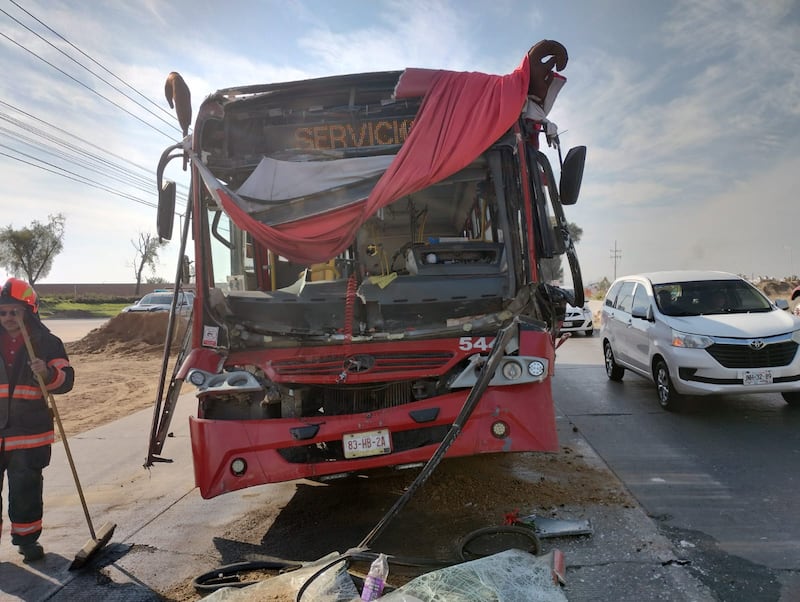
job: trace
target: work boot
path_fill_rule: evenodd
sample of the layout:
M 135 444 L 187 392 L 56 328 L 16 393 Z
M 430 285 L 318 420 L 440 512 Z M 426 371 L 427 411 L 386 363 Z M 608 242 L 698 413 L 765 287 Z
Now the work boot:
M 22 545 L 18 548 L 20 554 L 22 554 L 25 562 L 37 561 L 43 558 L 44 552 L 42 545 L 35 541 L 34 543 Z

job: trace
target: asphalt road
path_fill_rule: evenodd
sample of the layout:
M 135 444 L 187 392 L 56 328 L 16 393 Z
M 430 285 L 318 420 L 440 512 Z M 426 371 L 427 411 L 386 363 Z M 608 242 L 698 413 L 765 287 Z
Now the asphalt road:
M 722 600 L 800 600 L 800 521 L 797 512 L 800 489 L 800 411 L 785 404 L 779 394 L 691 398 L 687 409 L 678 414 L 666 412 L 658 405 L 653 384 L 627 371 L 622 383 L 608 381 L 603 367 L 600 337 L 590 337 L 574 337 L 565 344 L 557 370 L 554 395 L 559 407 L 656 522 L 662 534 L 668 536 L 687 562 L 687 567 Z
M 97 319 L 48 319 L 43 321 L 50 331 L 61 339 L 65 343 L 77 341 L 82 338 L 92 330 L 101 326 L 108 321 L 108 318 L 101 318 Z

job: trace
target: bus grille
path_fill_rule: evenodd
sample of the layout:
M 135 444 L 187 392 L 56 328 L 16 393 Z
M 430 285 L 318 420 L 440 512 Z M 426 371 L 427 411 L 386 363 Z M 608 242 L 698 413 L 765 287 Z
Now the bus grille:
M 343 372 L 368 373 L 372 376 L 383 375 L 390 376 L 397 373 L 406 372 L 430 373 L 444 369 L 453 358 L 453 354 L 448 352 L 433 352 L 429 353 L 383 353 L 342 355 L 300 359 L 277 360 L 270 363 L 277 377 L 285 381 L 297 377 L 324 377 L 337 376 Z M 359 363 L 359 357 L 367 360 Z
M 367 412 L 399 406 L 413 401 L 412 394 L 411 381 L 388 383 L 378 387 L 348 388 L 331 388 L 322 390 L 323 400 L 323 410 L 325 415 L 342 415 Z

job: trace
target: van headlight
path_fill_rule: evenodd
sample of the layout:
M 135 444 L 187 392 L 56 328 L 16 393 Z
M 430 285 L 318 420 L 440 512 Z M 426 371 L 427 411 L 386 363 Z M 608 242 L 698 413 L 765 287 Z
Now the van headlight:
M 690 334 L 674 330 L 672 330 L 672 339 L 671 344 L 675 347 L 704 349 L 714 344 L 714 340 L 710 337 L 702 335 Z
M 800 330 L 796 330 L 792 332 L 792 340 L 797 343 L 800 344 Z

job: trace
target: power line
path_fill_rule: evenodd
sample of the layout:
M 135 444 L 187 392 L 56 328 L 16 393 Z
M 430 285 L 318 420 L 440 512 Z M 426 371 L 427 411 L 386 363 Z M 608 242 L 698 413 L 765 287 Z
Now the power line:
M 177 119 L 177 117 L 156 103 L 151 99 L 129 84 L 70 41 L 65 37 L 56 31 L 13 0 L 8 0 L 13 4 L 47 29 L 85 57 L 137 94 L 152 105 L 173 119 Z M 171 125 L 180 131 L 178 127 L 171 123 Z
M 154 113 L 137 101 L 105 79 L 84 65 L 76 59 L 32 29 L 14 17 L 4 10 L 0 9 L 1 12 L 40 39 L 51 47 L 76 64 L 100 80 L 157 119 L 169 126 L 178 129 L 172 121 L 168 121 L 159 115 Z M 35 19 L 46 27 L 42 22 L 31 15 Z
M 69 138 L 74 139 L 109 156 L 113 157 L 139 170 L 150 178 L 154 178 L 152 170 L 136 163 L 125 157 L 103 148 L 86 139 L 76 135 L 54 124 L 40 118 L 16 106 L 6 102 L 0 99 L 0 106 L 4 106 L 52 129 L 63 134 Z M 45 130 L 37 129 L 30 125 L 5 113 L 0 113 L 0 119 L 4 119 L 25 130 L 42 136 L 50 140 L 60 144 L 70 144 L 61 141 L 51 134 L 48 134 Z M 105 159 L 97 155 L 91 155 L 99 161 L 110 164 L 116 169 L 124 170 L 125 168 L 118 165 L 114 165 Z M 181 184 L 179 186 L 185 191 L 187 190 L 185 186 Z M 87 151 L 81 150 L 80 152 L 88 154 Z
M 110 179 L 129 185 L 143 192 L 148 193 L 152 192 L 152 187 L 149 180 L 142 177 L 137 177 L 125 170 L 114 169 L 113 166 L 104 166 L 100 163 L 74 156 L 65 151 L 58 150 L 54 147 L 47 147 L 40 144 L 38 140 L 12 131 L 0 126 L 0 131 L 8 134 L 9 138 L 39 151 L 77 166 L 91 172 L 106 176 Z M 14 148 L 15 152 L 22 152 L 18 149 Z M 4 145 L 7 148 L 12 148 Z
M 141 183 L 145 183 L 150 181 L 148 172 L 141 167 L 141 173 L 137 174 L 125 167 L 115 164 L 104 157 L 91 152 L 29 124 L 16 119 L 5 113 L 0 112 L 0 120 L 6 121 L 19 129 L 37 136 L 36 140 L 4 127 L 10 135 L 27 143 L 32 146 L 42 148 L 48 153 L 63 156 L 69 156 L 73 162 L 85 164 L 87 159 L 105 168 L 113 168 L 117 173 L 125 174 Z M 55 145 L 61 147 L 72 153 L 71 156 L 64 152 L 55 149 Z M 41 141 L 44 139 L 54 144 L 49 146 Z
M 73 81 L 116 107 L 142 123 L 163 135 L 171 139 L 172 137 L 133 113 L 76 78 L 47 60 L 10 37 L 4 33 L 0 32 L 0 36 L 5 38 L 20 48 L 24 50 L 54 69 L 58 71 Z
M 90 177 L 52 163 L 43 157 L 42 153 L 119 183 L 149 194 L 155 188 L 153 171 L 134 163 L 126 158 L 111 152 L 13 105 L 0 100 L 1 105 L 18 112 L 28 118 L 65 135 L 68 139 L 60 138 L 10 115 L 0 112 L 0 119 L 21 130 L 32 134 L 34 138 L 7 128 L 0 128 L 11 140 L 28 147 L 40 154 L 37 156 L 7 145 L 0 145 L 18 156 L 4 152 L 0 154 L 25 164 L 104 191 L 119 197 L 152 207 L 157 205 L 104 184 Z M 68 78 L 159 133 L 173 139 L 171 135 L 167 134 L 55 65 L 21 43 L 0 32 L 2 36 Z M 62 50 L 1 8 L 2 13 L 81 67 L 148 113 L 173 128 L 178 129 L 173 122 L 167 122 L 104 78 Z M 158 106 L 60 34 L 12 0 L 9 1 L 77 51 L 152 104 Z M 84 145 L 99 150 L 101 156 L 74 144 L 67 140 L 75 139 Z M 112 157 L 139 170 L 139 174 L 105 157 Z M 161 109 L 167 115 L 173 115 Z
M 123 192 L 116 190 L 58 166 L 43 161 L 39 158 L 31 156 L 14 149 L 9 149 L 15 152 L 53 168 L 51 169 L 6 153 L 0 151 L 0 156 L 5 156 L 9 158 L 38 168 L 43 170 L 66 178 L 104 191 L 153 208 L 157 208 L 157 204 L 143 200 Z M 0 147 L 9 148 L 5 145 L 0 144 Z
M 10 136 L 32 146 L 41 148 L 44 152 L 58 156 L 92 171 L 106 174 L 111 178 L 134 185 L 144 192 L 149 193 L 152 189 L 155 178 L 151 171 L 121 156 L 106 150 L 90 142 L 22 110 L 15 106 L 0 100 L 0 106 L 6 106 L 38 122 L 103 153 L 108 156 L 113 157 L 137 169 L 138 173 L 120 164 L 114 163 L 103 156 L 91 152 L 10 115 L 0 111 L 0 119 L 9 123 L 40 138 L 50 141 L 53 145 L 48 146 L 39 140 L 35 140 L 4 128 Z M 74 155 L 55 150 L 54 144 L 66 149 Z M 181 184 L 181 192 L 186 193 L 186 186 Z M 93 168 L 92 162 L 99 166 Z

